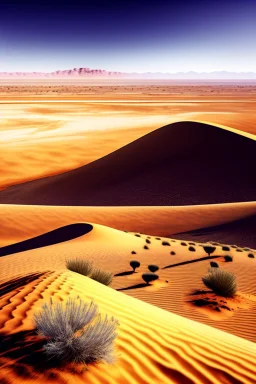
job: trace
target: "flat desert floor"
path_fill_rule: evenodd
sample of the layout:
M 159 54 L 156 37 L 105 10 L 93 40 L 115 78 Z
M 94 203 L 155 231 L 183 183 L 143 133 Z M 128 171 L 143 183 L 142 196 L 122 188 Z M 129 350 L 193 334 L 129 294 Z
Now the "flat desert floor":
M 242 85 L 173 85 L 167 84 L 64 85 L 0 84 L 0 314 L 0 384 L 24 383 L 161 384 L 167 383 L 184 384 L 254 384 L 256 380 L 256 235 L 256 187 L 254 175 L 256 128 L 256 86 Z M 88 371 L 79 365 L 57 365 L 47 357 L 43 349 L 44 341 L 36 332 L 33 317 L 46 301 L 64 302 L 69 298 L 78 296 L 86 301 L 94 300 L 101 312 L 119 320 L 118 335 L 115 343 L 117 359 L 113 365 L 102 363 L 89 365 Z M 204 287 L 202 279 L 208 272 L 211 260 L 217 262 L 220 269 L 231 272 L 236 276 L 237 291 L 234 297 L 223 297 Z M 107 286 L 66 268 L 66 259 L 92 260 L 94 265 L 113 274 L 113 281 Z M 147 286 L 142 278 L 151 263 L 159 267 L 157 280 Z M 133 259 L 140 261 L 140 266 L 134 273 L 129 263 Z M 215 247 L 210 257 L 204 249 L 206 245 Z M 231 257 L 232 262 L 227 262 L 226 255 Z

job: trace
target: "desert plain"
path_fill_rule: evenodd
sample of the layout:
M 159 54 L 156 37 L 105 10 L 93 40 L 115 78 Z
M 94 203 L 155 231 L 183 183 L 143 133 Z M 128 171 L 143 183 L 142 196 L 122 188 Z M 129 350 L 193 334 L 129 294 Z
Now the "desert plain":
M 0 83 L 0 246 L 0 384 L 23 383 L 119 383 L 252 384 L 256 382 L 256 180 L 255 176 L 256 136 L 256 86 L 242 83 L 209 84 L 205 83 L 178 84 L 166 81 L 161 83 L 117 82 L 44 84 Z M 48 360 L 43 349 L 44 341 L 36 332 L 33 316 L 49 300 L 64 302 L 70 297 L 77 297 L 97 303 L 101 312 L 119 320 L 116 344 L 117 360 L 111 365 L 104 363 L 90 364 L 87 370 L 68 365 L 59 366 Z M 237 283 L 237 293 L 232 297 L 224 297 L 204 288 L 202 279 L 208 272 L 211 260 L 217 262 L 220 269 L 234 273 Z M 96 266 L 113 274 L 112 282 L 107 286 L 66 268 L 66 260 L 72 259 L 91 260 Z M 158 279 L 146 285 L 141 275 L 148 271 L 148 264 L 158 265 Z M 129 264 L 134 258 L 141 263 L 134 273 Z M 204 246 L 214 246 L 211 256 L 205 253 Z

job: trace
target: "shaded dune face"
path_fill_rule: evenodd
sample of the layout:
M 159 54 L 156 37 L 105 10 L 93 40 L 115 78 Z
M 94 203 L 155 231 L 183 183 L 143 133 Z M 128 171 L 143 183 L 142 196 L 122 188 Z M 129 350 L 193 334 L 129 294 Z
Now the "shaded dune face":
M 90 164 L 56 176 L 49 177 L 12 187 L 0 193 L 0 203 L 21 204 L 113 206 L 179 205 L 206 204 L 247 201 L 255 200 L 256 190 L 256 181 L 251 172 L 251 168 L 255 161 L 255 154 L 256 144 L 254 140 L 218 127 L 196 122 L 179 122 L 161 128 Z
M 0 257 L 12 254 L 48 246 L 68 241 L 77 238 L 86 234 L 90 232 L 93 228 L 92 224 L 82 223 L 74 223 L 76 224 L 67 225 L 62 227 L 35 237 L 13 244 L 0 248 Z
M 210 241 L 208 240 L 231 244 L 235 242 L 241 244 L 245 244 L 253 248 L 256 248 L 256 215 L 254 215 L 243 219 L 237 220 L 233 222 L 225 224 L 203 228 L 186 232 L 176 234 L 171 236 L 178 239 L 194 240 L 202 242 Z

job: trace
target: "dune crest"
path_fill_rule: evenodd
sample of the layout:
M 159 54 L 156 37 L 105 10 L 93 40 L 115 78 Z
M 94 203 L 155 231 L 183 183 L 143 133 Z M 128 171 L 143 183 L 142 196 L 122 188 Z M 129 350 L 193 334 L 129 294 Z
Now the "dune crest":
M 250 165 L 253 164 L 256 145 L 255 140 L 223 128 L 212 125 L 189 121 L 174 123 L 158 129 L 106 156 L 87 165 L 59 175 L 45 178 L 14 186 L 0 192 L 0 203 L 17 204 L 70 205 L 117 206 L 124 205 L 128 206 L 147 205 L 177 205 L 208 204 L 249 201 L 255 200 L 256 183 L 251 174 Z

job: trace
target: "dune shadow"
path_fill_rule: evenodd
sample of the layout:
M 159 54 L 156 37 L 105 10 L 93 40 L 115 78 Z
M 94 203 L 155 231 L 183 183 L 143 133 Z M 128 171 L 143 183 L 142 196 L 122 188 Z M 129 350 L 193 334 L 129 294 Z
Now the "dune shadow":
M 118 273 L 114 275 L 114 277 L 123 276 L 130 275 L 138 272 L 130 271 L 126 271 L 124 272 Z
M 0 257 L 12 254 L 52 245 L 68 241 L 77 238 L 90 232 L 93 228 L 92 224 L 82 223 L 76 223 L 61 227 L 38 236 L 13 244 L 0 248 Z
M 49 273 L 49 271 L 45 271 L 47 272 L 34 273 L 19 277 L 19 276 L 3 283 L 1 284 L 0 285 L 0 297 L 14 290 L 16 290 L 22 288 L 26 285 L 39 278 L 47 273 Z
M 150 285 L 145 283 L 141 283 L 139 284 L 138 284 L 131 286 L 123 288 L 115 289 L 118 291 L 122 291 L 134 289 L 148 287 L 146 286 L 150 286 Z
M 16 375 L 24 380 L 35 380 L 35 373 L 44 374 L 47 382 L 55 381 L 58 377 L 57 373 L 50 370 L 56 368 L 61 364 L 55 359 L 49 359 L 43 349 L 45 340 L 39 337 L 35 330 L 25 330 L 27 331 L 22 331 L 12 334 L 4 335 L 6 334 L 0 334 L 0 363 L 2 359 L 6 367 L 10 361 L 10 366 Z M 7 382 L 11 384 L 11 383 L 7 377 Z
M 196 259 L 186 261 L 174 264 L 169 265 L 162 268 L 163 269 L 172 268 L 178 266 L 189 264 L 202 261 L 207 260 L 209 260 L 219 258 L 223 256 L 219 256 L 215 255 L 217 256 L 208 256 Z

